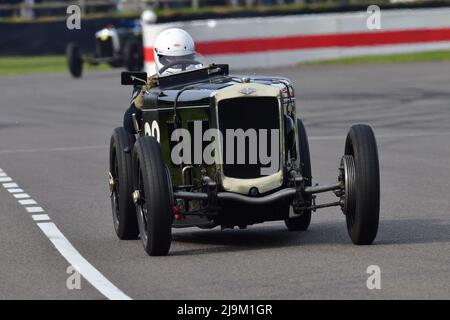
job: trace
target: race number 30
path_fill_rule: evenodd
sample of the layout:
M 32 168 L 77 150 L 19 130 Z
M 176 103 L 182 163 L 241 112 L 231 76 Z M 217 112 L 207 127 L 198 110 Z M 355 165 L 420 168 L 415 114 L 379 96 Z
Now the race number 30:
M 153 136 L 158 142 L 159 144 L 160 140 L 160 129 L 158 124 L 156 120 L 153 120 L 151 126 L 147 121 L 145 124 L 144 129 L 145 135 L 149 136 Z

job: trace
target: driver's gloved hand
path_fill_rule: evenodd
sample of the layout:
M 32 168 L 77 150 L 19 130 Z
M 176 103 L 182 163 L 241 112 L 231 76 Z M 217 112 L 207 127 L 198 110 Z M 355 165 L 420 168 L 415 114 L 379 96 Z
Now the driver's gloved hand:
M 131 105 L 127 110 L 124 115 L 123 124 L 125 130 L 131 134 L 135 134 L 136 132 L 134 127 L 132 118 L 132 114 L 135 114 L 137 119 L 140 120 L 142 117 L 142 109 L 144 97 L 147 91 L 156 86 L 157 86 L 156 76 L 150 76 L 146 84 L 141 86 L 137 86 L 134 88 L 131 100 Z
M 157 86 L 157 83 L 156 76 L 152 76 L 150 77 L 149 77 L 146 84 L 141 86 L 141 90 L 140 91 L 134 99 L 133 102 L 136 108 L 137 108 L 140 110 L 142 109 L 144 97 L 147 91 L 148 91 L 152 88 Z
M 138 121 L 142 118 L 142 111 L 136 107 L 134 103 L 131 103 L 130 107 L 127 109 L 124 115 L 123 122 L 123 126 L 126 131 L 131 134 L 136 134 L 135 127 L 134 129 L 132 114 L 135 114 Z

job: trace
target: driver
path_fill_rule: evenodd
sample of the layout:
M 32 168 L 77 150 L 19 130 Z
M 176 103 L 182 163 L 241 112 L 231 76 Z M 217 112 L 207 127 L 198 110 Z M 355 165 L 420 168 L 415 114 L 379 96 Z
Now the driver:
M 186 63 L 182 64 L 176 64 L 177 61 L 184 61 L 195 60 L 195 44 L 191 36 L 184 30 L 177 28 L 170 28 L 160 33 L 155 41 L 154 56 L 156 72 L 159 76 L 165 76 L 183 71 L 196 66 L 193 64 L 186 67 Z
M 185 31 L 179 28 L 172 28 L 162 31 L 155 40 L 154 49 L 154 57 L 156 72 L 156 76 L 164 76 L 173 74 L 201 66 L 195 60 L 195 44 L 191 36 Z M 152 75 L 146 85 L 140 86 L 136 86 L 133 92 L 132 99 L 132 103 L 125 113 L 123 125 L 126 131 L 132 134 L 136 133 L 132 121 L 132 113 L 136 114 L 137 119 L 141 117 L 141 110 L 143 103 L 143 98 L 146 92 L 156 84 Z M 186 61 L 191 61 L 196 62 L 189 65 Z M 177 64 L 178 60 L 181 63 Z

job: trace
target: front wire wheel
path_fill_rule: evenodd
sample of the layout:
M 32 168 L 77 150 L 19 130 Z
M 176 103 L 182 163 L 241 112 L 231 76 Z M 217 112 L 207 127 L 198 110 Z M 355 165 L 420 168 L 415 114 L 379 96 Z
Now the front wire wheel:
M 342 162 L 344 166 L 344 182 L 346 186 L 344 197 L 343 211 L 346 216 L 346 221 L 348 233 L 353 243 L 361 245 L 371 244 L 374 240 L 378 231 L 380 202 L 380 183 L 378 151 L 375 136 L 371 128 L 366 125 L 356 125 L 351 127 L 346 139 L 345 152 Z
M 156 139 L 150 136 L 146 136 L 138 139 L 133 150 L 133 169 L 134 167 L 133 182 L 134 188 L 133 197 L 136 204 L 136 212 L 141 238 L 145 251 L 151 256 L 156 256 L 167 255 L 169 251 L 171 243 L 171 230 L 173 219 L 173 196 L 172 187 L 169 182 L 168 172 L 164 163 L 160 146 Z
M 132 161 L 130 152 L 125 152 L 126 149 L 131 150 L 135 141 L 134 136 L 125 131 L 123 127 L 119 127 L 114 130 L 110 143 L 109 174 L 109 184 L 111 195 L 111 201 L 113 221 L 115 231 L 118 237 L 123 240 L 130 239 L 136 239 L 138 234 L 138 229 L 134 206 L 132 199 L 132 171 L 131 164 Z

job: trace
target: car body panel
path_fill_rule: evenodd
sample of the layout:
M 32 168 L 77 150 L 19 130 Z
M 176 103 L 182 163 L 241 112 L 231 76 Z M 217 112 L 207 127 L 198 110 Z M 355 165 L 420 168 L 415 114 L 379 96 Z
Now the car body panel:
M 141 134 L 156 136 L 161 146 L 165 162 L 170 172 L 173 184 L 178 185 L 184 184 L 183 169 L 178 165 L 173 164 L 171 160 L 171 150 L 173 146 L 170 138 L 174 128 L 174 103 L 177 99 L 176 108 L 177 128 L 183 128 L 192 131 L 192 121 L 200 121 L 207 126 L 201 130 L 218 127 L 217 105 L 222 100 L 237 97 L 274 97 L 279 101 L 280 145 L 280 159 L 285 159 L 284 136 L 284 116 L 288 114 L 295 119 L 295 101 L 293 97 L 293 85 L 287 78 L 260 76 L 250 77 L 222 75 L 215 75 L 192 82 L 184 82 L 167 88 L 155 87 L 148 91 L 144 98 L 141 128 Z M 193 165 L 193 168 L 189 168 L 193 177 L 200 177 L 202 169 L 220 185 L 223 190 L 244 194 L 247 194 L 252 187 L 257 187 L 261 194 L 275 191 L 283 185 L 285 170 L 284 162 L 280 161 L 279 170 L 274 174 L 253 179 L 238 179 L 224 176 L 220 165 Z M 252 92 L 244 92 L 248 89 Z

